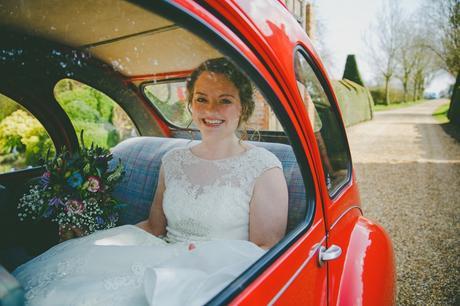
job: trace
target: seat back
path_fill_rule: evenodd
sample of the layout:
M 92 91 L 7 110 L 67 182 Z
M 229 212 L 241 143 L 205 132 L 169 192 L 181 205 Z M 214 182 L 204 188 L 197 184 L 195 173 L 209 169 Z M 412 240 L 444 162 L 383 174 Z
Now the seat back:
M 117 185 L 113 193 L 115 197 L 123 203 L 129 206 L 123 210 L 120 218 L 121 224 L 133 224 L 145 219 L 148 217 L 156 188 L 162 155 L 174 148 L 189 146 L 190 140 L 173 138 L 153 137 L 136 137 L 125 140 L 113 148 L 114 162 L 121 158 L 125 171 L 125 175 L 122 182 Z M 287 182 L 289 194 L 289 199 L 288 222 L 287 231 L 289 231 L 305 219 L 306 205 L 306 196 L 304 183 L 295 157 L 291 147 L 288 145 L 276 143 L 250 142 L 254 145 L 263 147 L 275 154 L 282 163 L 285 177 Z

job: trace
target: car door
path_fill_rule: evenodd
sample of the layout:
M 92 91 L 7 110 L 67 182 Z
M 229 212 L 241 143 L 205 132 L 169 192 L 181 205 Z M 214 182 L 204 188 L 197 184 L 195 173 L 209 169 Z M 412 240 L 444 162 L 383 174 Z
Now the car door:
M 266 52 L 258 49 L 256 41 L 261 41 L 261 36 L 254 39 L 248 35 L 249 28 L 255 20 L 245 21 L 241 18 L 249 11 L 241 12 L 233 2 L 208 1 L 201 7 L 197 7 L 196 3 L 185 1 L 180 1 L 183 9 L 196 14 L 215 31 L 219 31 L 218 36 L 238 38 L 234 45 L 239 46 L 241 41 L 246 42 L 238 51 L 248 59 L 253 60 L 252 65 L 260 68 L 257 73 L 246 71 L 256 83 L 258 78 L 266 81 L 257 83 L 259 89 L 265 96 L 274 98 L 272 106 L 289 136 L 291 145 L 296 153 L 297 161 L 303 173 L 303 187 L 307 195 L 306 203 L 307 213 L 303 221 L 261 259 L 212 300 L 209 304 L 260 305 L 327 305 L 327 267 L 318 262 L 319 249 L 326 246 L 325 224 L 320 193 L 311 151 L 311 140 L 302 130 L 305 117 L 298 117 L 293 113 L 298 106 L 292 105 L 290 95 L 295 95 L 295 83 L 291 82 L 290 87 L 280 88 L 279 81 L 273 78 L 275 72 L 269 68 L 270 64 L 263 64 L 256 60 L 262 56 L 257 51 Z M 283 52 L 273 56 L 280 57 L 285 56 L 287 61 L 292 61 L 292 50 L 287 45 Z M 286 39 L 282 27 L 273 35 L 272 40 Z M 267 6 L 268 12 L 274 8 L 269 5 L 277 5 L 276 2 L 268 4 L 263 1 L 255 1 L 254 5 Z M 286 19 L 291 18 L 286 10 L 282 7 L 279 12 Z M 237 4 L 243 6 L 247 4 L 242 1 Z M 215 21 L 216 16 L 223 24 Z M 233 60 L 241 62 L 236 56 Z M 272 22 L 273 20 L 264 20 L 264 22 Z M 236 33 L 228 29 L 236 29 Z M 301 107 L 300 112 L 306 112 Z M 252 31 L 251 35 L 258 34 Z M 262 32 L 257 33 L 262 36 Z

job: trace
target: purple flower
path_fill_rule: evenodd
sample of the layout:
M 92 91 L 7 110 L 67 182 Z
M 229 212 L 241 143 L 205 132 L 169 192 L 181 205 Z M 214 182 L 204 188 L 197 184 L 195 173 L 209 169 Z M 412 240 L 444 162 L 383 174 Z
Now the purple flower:
M 42 216 L 45 218 L 49 218 L 52 214 L 53 213 L 53 209 L 52 207 L 48 207 L 46 211 L 44 212 Z
M 65 208 L 66 212 L 70 212 L 76 214 L 81 214 L 84 210 L 84 203 L 80 201 L 76 200 L 67 200 L 65 204 Z
M 91 176 L 89 177 L 88 178 L 88 191 L 92 192 L 94 193 L 99 191 L 101 187 L 100 178 L 96 176 Z
M 73 173 L 67 180 L 68 185 L 72 187 L 72 188 L 76 188 L 80 187 L 83 182 L 83 179 L 81 175 L 78 171 L 77 171 Z
M 49 206 L 52 207 L 64 206 L 64 204 L 60 198 L 58 197 L 53 197 L 48 203 Z
M 118 215 L 116 214 L 110 214 L 109 217 L 110 222 L 115 223 L 118 221 Z
M 100 216 L 97 216 L 96 219 L 97 224 L 100 225 L 104 224 L 105 223 L 104 219 Z
M 49 171 L 45 171 L 47 172 L 44 172 L 40 179 L 40 183 L 41 183 L 43 187 L 47 187 L 49 185 L 51 174 Z

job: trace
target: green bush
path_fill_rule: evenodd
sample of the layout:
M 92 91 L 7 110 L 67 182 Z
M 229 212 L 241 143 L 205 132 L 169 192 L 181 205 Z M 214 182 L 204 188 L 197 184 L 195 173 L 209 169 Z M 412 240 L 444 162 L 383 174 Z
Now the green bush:
M 89 146 L 92 142 L 93 143 L 104 148 L 111 148 L 119 142 L 119 136 L 117 131 L 114 126 L 108 123 L 104 124 L 88 122 L 84 121 L 75 121 L 73 122 L 77 135 L 80 135 L 82 129 L 84 131 L 84 135 L 85 145 Z
M 374 101 L 375 105 L 380 104 L 385 104 L 385 91 L 383 87 L 376 87 L 370 89 L 370 92 Z M 390 88 L 389 92 L 391 104 L 398 103 L 402 103 L 404 99 L 404 95 L 403 90 L 399 89 Z
M 72 120 L 83 120 L 91 122 L 112 122 L 113 108 L 115 104 L 110 98 L 97 90 L 77 81 L 66 79 L 59 81 L 55 88 L 55 96 L 60 105 L 62 106 Z M 82 114 L 78 113 L 91 109 L 90 114 L 86 117 Z
M 25 111 L 18 109 L 0 122 L 0 152 L 3 156 L 3 161 L 7 160 L 11 162 L 6 156 L 15 156 L 16 160 L 20 156 L 14 153 L 24 153 L 26 165 L 34 166 L 40 164 L 40 159 L 46 156 L 48 149 L 54 149 L 52 142 L 46 131 L 37 119 L 36 119 Z
M 90 106 L 86 103 L 80 100 L 74 100 L 69 102 L 63 107 L 69 117 L 72 121 L 77 121 L 98 122 L 102 122 L 101 117 L 98 111 Z
M 1 121 L 15 111 L 19 109 L 20 109 L 20 105 L 16 103 L 16 102 L 5 96 L 0 94 L 0 121 Z
M 340 107 L 345 126 L 350 126 L 354 124 L 372 119 L 373 113 L 373 101 L 368 89 L 349 80 L 340 80 L 338 81 L 334 80 L 332 82 Z
M 78 135 L 84 129 L 85 141 L 89 146 L 91 142 L 105 148 L 110 148 L 117 144 L 120 140 L 120 135 L 112 123 L 117 120 L 115 110 L 118 105 L 107 96 L 98 90 L 77 81 L 68 79 L 63 79 L 56 84 L 55 91 L 56 98 L 68 115 L 74 126 Z

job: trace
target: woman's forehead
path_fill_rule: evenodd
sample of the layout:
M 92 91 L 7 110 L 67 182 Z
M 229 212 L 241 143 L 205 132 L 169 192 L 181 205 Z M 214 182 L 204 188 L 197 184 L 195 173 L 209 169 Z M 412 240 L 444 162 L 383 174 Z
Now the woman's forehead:
M 225 74 L 207 71 L 206 71 L 199 75 L 195 85 L 195 89 L 198 88 L 204 88 L 211 87 L 216 90 L 223 89 L 233 91 L 238 91 L 235 85 Z

